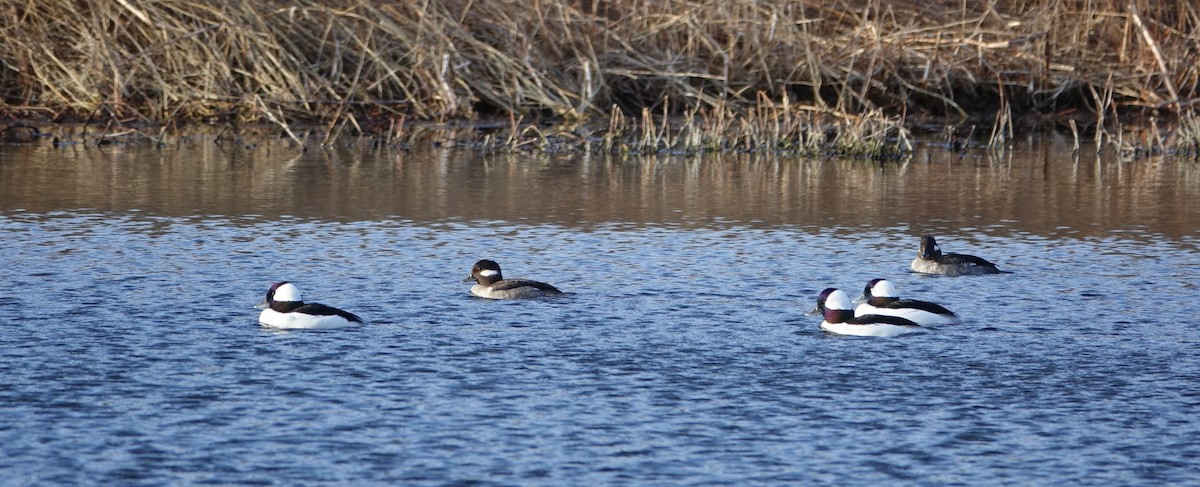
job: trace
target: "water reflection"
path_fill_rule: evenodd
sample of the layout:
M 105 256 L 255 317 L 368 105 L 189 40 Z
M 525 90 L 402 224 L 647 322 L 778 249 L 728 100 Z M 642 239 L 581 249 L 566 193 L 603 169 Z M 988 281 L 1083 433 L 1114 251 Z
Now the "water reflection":
M 0 471 L 39 484 L 128 484 L 137 472 L 145 484 L 187 483 L 200 471 L 229 484 L 335 482 L 468 484 L 674 484 L 885 483 L 1006 478 L 1048 484 L 1083 478 L 1113 478 L 1128 484 L 1183 484 L 1194 477 L 1199 422 L 1194 421 L 1197 335 L 1190 320 L 1144 320 L 1196 295 L 1195 163 L 1084 161 L 1047 146 L 999 160 L 929 151 L 903 164 L 734 156 L 624 160 L 600 157 L 513 155 L 482 157 L 458 151 L 396 152 L 346 148 L 298 153 L 280 143 L 252 146 L 186 145 L 167 149 L 0 147 L 1 312 L 7 319 L 0 341 L 1 409 L 8 420 Z M 854 291 L 875 276 L 894 279 L 904 296 L 935 300 L 962 314 L 965 322 L 905 340 L 860 340 L 822 335 L 813 319 L 799 316 L 828 285 Z M 314 300 L 360 312 L 373 326 L 333 333 L 279 333 L 261 330 L 254 306 L 272 281 L 297 280 Z M 936 227 L 1014 235 L 941 241 L 945 247 L 989 257 L 1014 274 L 959 279 L 926 278 L 906 272 L 917 242 L 907 234 Z M 563 300 L 496 302 L 471 298 L 460 279 L 481 256 L 498 259 L 512 276 L 544 278 L 574 294 Z M 1100 238 L 1046 238 L 1073 232 Z
M 586 226 L 611 222 L 681 225 L 719 225 L 724 224 L 865 227 L 908 227 L 912 233 L 975 231 L 1086 236 L 1141 232 L 1192 239 L 1200 226 L 1200 171 L 1194 161 L 1154 158 L 1127 163 L 1111 156 L 1087 159 L 1073 156 L 1067 144 L 1033 140 L 1023 149 L 998 158 L 982 154 L 957 154 L 936 149 L 922 150 L 907 162 L 804 160 L 749 154 L 630 158 L 593 155 L 502 154 L 485 156 L 469 150 L 392 151 L 359 146 L 301 152 L 284 142 L 268 141 L 255 145 L 218 145 L 211 142 L 191 142 L 160 149 L 136 146 L 89 147 L 5 146 L 0 154 L 0 209 L 44 212 L 60 210 L 141 211 L 164 215 L 291 216 L 335 220 L 399 219 L 412 221 L 489 220 Z

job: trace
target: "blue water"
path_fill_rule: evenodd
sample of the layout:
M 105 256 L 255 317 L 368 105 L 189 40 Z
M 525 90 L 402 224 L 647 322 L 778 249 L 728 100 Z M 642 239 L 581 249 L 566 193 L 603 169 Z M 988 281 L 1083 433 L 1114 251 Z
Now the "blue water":
M 10 208 L 0 218 L 0 477 L 3 485 L 299 485 L 304 484 L 475 485 L 1020 484 L 1186 484 L 1200 482 L 1200 334 L 1193 312 L 1200 267 L 1197 240 L 1139 232 L 1065 238 L 1024 231 L 1019 223 L 997 221 L 990 231 L 938 234 L 943 249 L 985 255 L 1013 274 L 955 278 L 923 277 L 906 272 L 920 230 L 907 226 L 598 221 L 582 225 L 478 219 L 324 218 L 89 209 L 38 211 Z M 874 277 L 890 278 L 904 297 L 937 301 L 964 316 L 965 323 L 892 339 L 841 337 L 820 333 L 817 319 L 803 316 L 823 287 L 841 287 L 854 297 Z M 361 329 L 283 332 L 261 328 L 254 308 L 274 280 L 294 281 L 309 300 L 346 308 L 372 322 Z M 507 276 L 542 279 L 572 293 L 562 299 L 499 303 L 470 297 L 462 281 L 477 258 L 500 261 Z

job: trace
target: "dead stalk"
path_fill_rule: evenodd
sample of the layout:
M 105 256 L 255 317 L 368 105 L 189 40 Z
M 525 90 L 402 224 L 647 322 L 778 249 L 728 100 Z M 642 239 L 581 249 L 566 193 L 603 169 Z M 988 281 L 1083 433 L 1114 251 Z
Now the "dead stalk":
M 980 123 L 998 108 L 991 141 L 1002 142 L 1030 112 L 1049 106 L 1094 110 L 1098 144 L 1137 107 L 1177 120 L 1185 114 L 1185 100 L 1200 96 L 1200 51 L 1194 47 L 1200 19 L 1190 2 L 1133 2 L 1126 0 L 992 2 L 905 0 L 738 0 L 690 3 L 613 0 L 596 9 L 574 0 L 543 0 L 536 9 L 510 1 L 444 0 L 393 2 L 362 0 L 268 2 L 49 0 L 0 6 L 11 20 L 0 44 L 0 88 L 6 95 L 4 111 L 33 106 L 76 120 L 141 119 L 150 124 L 176 119 L 263 122 L 280 126 L 299 145 L 295 126 L 321 126 L 322 143 L 333 143 L 349 124 L 357 133 L 391 123 L 389 141 L 400 141 L 402 126 L 391 122 L 398 116 L 422 120 L 470 120 L 496 113 L 513 113 L 518 120 L 550 114 L 582 123 L 609 118 L 604 145 L 610 148 L 635 132 L 639 151 L 700 146 L 759 150 L 791 145 L 836 144 L 870 146 L 891 136 L 903 145 L 907 133 L 891 124 L 923 115 Z M 1005 97 L 997 106 L 961 101 Z M 520 130 L 513 129 L 505 146 L 519 146 Z M 846 133 L 870 138 L 849 144 Z M 840 135 L 825 140 L 825 128 Z M 692 121 L 670 127 L 680 117 Z

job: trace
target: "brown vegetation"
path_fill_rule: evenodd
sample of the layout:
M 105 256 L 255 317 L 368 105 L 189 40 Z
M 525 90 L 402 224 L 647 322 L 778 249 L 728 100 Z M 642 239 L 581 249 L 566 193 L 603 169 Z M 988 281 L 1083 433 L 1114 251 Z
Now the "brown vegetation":
M 11 117 L 42 116 L 49 119 L 111 119 L 155 124 L 186 120 L 266 121 L 285 127 L 304 122 L 328 123 L 327 137 L 344 128 L 392 127 L 400 120 L 500 119 L 608 122 L 598 133 L 643 147 L 737 147 L 767 140 L 775 146 L 804 146 L 861 130 L 903 145 L 905 131 L 929 121 L 982 123 L 995 145 L 1015 126 L 1072 126 L 1085 133 L 1115 131 L 1128 120 L 1148 114 L 1170 122 L 1194 109 L 1200 97 L 1200 12 L 1192 2 L 1093 0 L 1040 0 L 981 2 L 962 0 L 707 1 L 583 0 L 385 2 L 374 0 L 209 2 L 197 0 L 54 0 L 39 2 L 0 0 L 0 15 L 9 20 L 0 30 L 0 111 Z

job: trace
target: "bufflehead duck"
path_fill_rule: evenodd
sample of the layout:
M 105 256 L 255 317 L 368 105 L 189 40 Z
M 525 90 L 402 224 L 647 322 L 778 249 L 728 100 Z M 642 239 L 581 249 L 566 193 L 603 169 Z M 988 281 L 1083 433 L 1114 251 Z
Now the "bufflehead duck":
M 883 279 L 873 279 L 867 283 L 862 295 L 853 301 L 860 304 L 855 310 L 855 316 L 870 315 L 879 315 L 896 316 L 907 319 L 922 325 L 954 324 L 959 322 L 959 316 L 940 305 L 924 301 L 905 299 L 900 299 L 896 290 L 890 281 Z
M 470 291 L 473 295 L 490 299 L 517 299 L 536 298 L 546 296 L 563 294 L 560 290 L 549 284 L 537 281 L 525 279 L 503 279 L 499 265 L 491 260 L 484 259 L 475 263 L 470 274 L 463 282 L 475 282 Z
M 272 285 L 265 298 L 257 307 L 265 308 L 260 315 L 260 325 L 285 329 L 331 329 L 364 324 L 363 320 L 358 316 L 343 310 L 316 303 L 304 303 L 297 287 L 289 282 L 280 282 Z
M 891 337 L 924 330 L 920 325 L 907 319 L 893 316 L 874 315 L 854 316 L 851 301 L 845 293 L 835 288 L 828 288 L 820 293 L 816 307 L 807 314 L 821 313 L 824 319 L 820 326 L 821 329 L 832 333 L 845 335 Z
M 994 274 L 1001 272 L 996 265 L 978 256 L 953 253 L 942 253 L 933 236 L 923 236 L 920 243 L 920 247 L 917 258 L 912 261 L 911 270 L 920 273 L 956 276 L 961 275 Z

